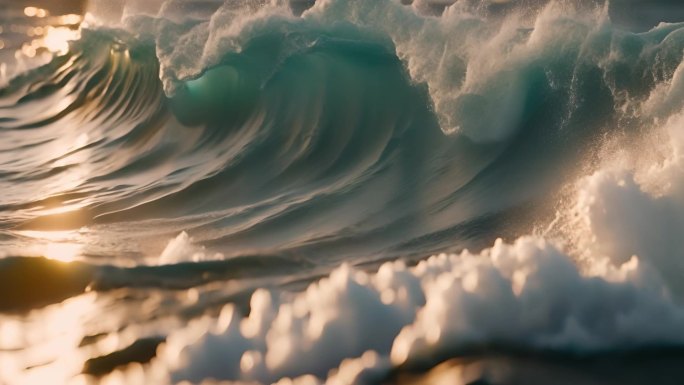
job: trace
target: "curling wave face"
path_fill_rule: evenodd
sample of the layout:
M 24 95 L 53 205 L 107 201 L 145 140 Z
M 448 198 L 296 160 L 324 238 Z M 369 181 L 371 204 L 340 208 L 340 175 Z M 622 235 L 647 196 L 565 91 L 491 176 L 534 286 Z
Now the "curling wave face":
M 111 384 L 224 381 L 356 383 L 421 380 L 403 373 L 425 370 L 453 357 L 480 357 L 482 362 L 452 363 L 425 378 L 443 374 L 465 383 L 479 379 L 496 383 L 545 382 L 554 364 L 579 383 L 641 381 L 654 366 L 632 367 L 633 375 L 586 369 L 588 357 L 616 354 L 624 361 L 646 348 L 665 363 L 682 349 L 684 248 L 677 231 L 684 222 L 681 182 L 684 24 L 664 24 L 641 34 L 615 27 L 605 11 L 553 2 L 534 10 L 513 8 L 501 15 L 461 2 L 427 15 L 425 2 L 323 0 L 297 14 L 283 1 L 192 2 L 188 0 L 128 5 L 116 21 L 89 15 L 78 39 L 44 65 L 11 78 L 0 92 L 1 171 L 0 230 L 2 293 L 18 292 L 0 300 L 1 382 L 24 385 L 55 377 L 66 383 L 92 377 Z M 505 360 L 528 362 L 514 373 Z M 544 361 L 553 352 L 559 361 Z

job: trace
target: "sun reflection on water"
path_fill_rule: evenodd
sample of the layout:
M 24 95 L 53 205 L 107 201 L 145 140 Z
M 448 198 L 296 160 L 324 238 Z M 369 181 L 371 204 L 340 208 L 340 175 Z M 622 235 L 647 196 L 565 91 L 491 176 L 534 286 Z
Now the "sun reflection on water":
M 41 8 L 30 6 L 24 8 L 24 14 L 28 17 L 34 17 L 43 18 L 47 16 L 48 14 L 47 10 Z
M 75 261 L 80 254 L 84 246 L 78 244 L 60 243 L 52 243 L 48 244 L 43 255 L 47 258 L 57 260 L 64 262 L 70 262 Z
M 31 22 L 27 25 L 12 25 L 8 26 L 9 30 L 15 33 L 23 34 L 28 38 L 24 43 L 20 43 L 20 48 L 16 50 L 15 56 L 19 61 L 22 57 L 29 58 L 33 58 L 44 54 L 63 55 L 69 52 L 69 42 L 80 39 L 81 35 L 81 24 L 84 16 L 76 14 L 70 14 L 53 16 L 45 9 L 32 6 L 28 6 L 23 9 L 23 13 Z M 0 46 L 0 50 L 4 49 L 7 43 L 3 42 Z
M 0 341 L 12 341 L 12 344 L 1 343 L 0 348 L 8 348 L 12 350 L 0 351 L 0 384 L 35 385 L 72 383 L 71 378 L 80 371 L 85 357 L 79 345 L 85 334 L 84 325 L 98 314 L 96 293 L 89 293 L 23 316 L 0 316 Z
M 81 33 L 80 29 L 73 29 L 72 27 L 58 26 L 48 26 L 44 27 L 36 27 L 27 32 L 27 36 L 37 36 L 38 38 L 32 40 L 22 45 L 21 53 L 30 58 L 35 57 L 41 50 L 45 50 L 52 54 L 63 55 L 69 52 L 69 42 L 80 39 Z
M 38 255 L 50 259 L 63 262 L 72 262 L 78 260 L 83 251 L 84 245 L 80 231 L 17 231 L 16 234 L 29 239 L 34 245 L 31 250 Z
M 82 374 L 84 364 L 88 359 L 113 352 L 132 343 L 141 331 L 135 328 L 125 329 L 126 322 L 133 316 L 144 318 L 158 307 L 160 300 L 148 304 L 127 314 L 109 303 L 111 293 L 76 292 L 72 298 L 21 314 L 0 313 L 0 385 L 91 384 L 98 382 Z M 41 7 L 16 5 L 11 6 L 18 18 L 0 14 L 0 84 L 18 73 L 42 64 L 57 56 L 68 54 L 71 42 L 80 39 L 83 16 L 75 14 L 59 15 Z M 59 216 L 55 221 L 61 223 L 77 216 L 86 203 L 76 198 L 69 200 L 51 199 L 81 188 L 91 175 L 89 159 L 92 154 L 88 147 L 91 141 L 87 131 L 71 135 L 63 135 L 33 154 L 37 163 L 56 170 L 50 177 L 50 183 L 44 183 L 39 188 L 27 190 L 28 200 L 40 202 L 25 210 L 27 217 Z M 87 249 L 91 257 L 94 235 L 87 229 L 60 231 L 37 231 L 51 226 L 23 226 L 33 230 L 9 230 L 5 231 L 20 244 L 12 250 L 0 250 L 1 256 L 27 255 L 44 257 L 59 262 L 82 261 L 72 264 L 48 262 L 49 267 L 57 265 L 58 269 L 91 269 L 90 265 L 83 263 Z M 141 365 L 130 365 L 128 377 L 104 379 L 112 384 L 131 384 L 130 376 L 140 377 Z M 73 100 L 66 96 L 51 105 L 59 112 L 67 110 Z M 27 279 L 27 288 L 36 280 Z M 1 297 L 20 293 L 0 293 Z M 144 334 L 155 335 L 157 328 Z
M 76 29 L 76 30 L 66 27 L 54 27 L 48 26 L 42 41 L 43 46 L 51 52 L 61 55 L 66 54 L 69 50 L 69 42 L 80 39 L 80 30 Z

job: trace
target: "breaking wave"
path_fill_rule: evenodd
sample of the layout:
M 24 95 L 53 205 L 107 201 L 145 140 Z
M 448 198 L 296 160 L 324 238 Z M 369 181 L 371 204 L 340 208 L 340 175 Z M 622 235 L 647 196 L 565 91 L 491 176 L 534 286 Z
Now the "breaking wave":
M 288 2 L 268 1 L 129 3 L 118 18 L 92 12 L 67 52 L 9 79 L 0 92 L 0 187 L 1 292 L 21 292 L 0 300 L 0 354 L 12 355 L 0 383 L 25 384 L 55 375 L 66 383 L 96 374 L 102 383 L 135 384 L 220 381 L 351 384 L 407 380 L 407 374 L 428 371 L 453 358 L 503 356 L 550 365 L 542 357 L 557 355 L 567 360 L 618 354 L 621 359 L 643 351 L 682 354 L 684 319 L 684 245 L 678 232 L 684 224 L 683 126 L 684 122 L 684 24 L 663 24 L 639 34 L 614 25 L 607 9 L 564 3 L 507 9 L 501 14 L 462 1 L 436 12 L 424 2 L 322 0 L 295 13 Z M 515 383 L 515 375 L 499 369 L 467 369 L 459 382 Z M 78 315 L 83 330 L 40 332 L 42 323 L 57 319 L 62 307 Z M 59 341 L 72 358 L 27 353 L 46 346 L 42 340 Z M 96 316 L 105 309 L 112 315 L 107 321 Z M 25 337 L 2 339 L 20 329 Z M 666 383 L 681 383 L 680 373 Z M 586 383 L 602 378 L 586 374 Z

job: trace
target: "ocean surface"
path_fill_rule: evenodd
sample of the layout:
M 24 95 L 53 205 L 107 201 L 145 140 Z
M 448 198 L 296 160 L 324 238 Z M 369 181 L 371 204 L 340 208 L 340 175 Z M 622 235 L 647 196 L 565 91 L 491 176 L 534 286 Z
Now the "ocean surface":
M 0 6 L 0 385 L 313 384 L 598 385 L 684 385 L 684 22 L 684 4 L 677 1 L 585 1 L 211 0 L 1 1 Z

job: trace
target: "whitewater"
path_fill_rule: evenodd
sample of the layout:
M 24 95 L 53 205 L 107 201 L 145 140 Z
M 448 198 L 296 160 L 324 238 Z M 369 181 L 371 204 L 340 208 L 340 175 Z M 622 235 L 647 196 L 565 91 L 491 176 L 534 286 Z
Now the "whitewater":
M 684 384 L 684 122 L 684 14 L 680 5 L 663 0 L 648 6 L 634 0 L 597 1 L 199 0 L 90 0 L 62 13 L 49 4 L 0 3 L 0 385 L 67 384 L 406 384 Z

